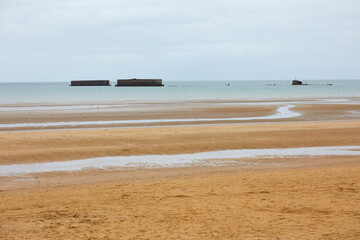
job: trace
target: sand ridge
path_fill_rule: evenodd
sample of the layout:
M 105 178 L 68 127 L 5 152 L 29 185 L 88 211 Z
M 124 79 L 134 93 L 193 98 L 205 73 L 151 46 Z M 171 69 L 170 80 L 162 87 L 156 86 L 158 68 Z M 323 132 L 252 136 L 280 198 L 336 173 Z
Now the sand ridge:
M 13 164 L 37 162 L 59 161 L 72 160 L 96 157 L 159 154 L 168 154 L 191 153 L 220 150 L 235 149 L 278 148 L 326 146 L 360 145 L 360 121 L 342 121 L 338 122 L 319 122 L 237 125 L 188 126 L 152 128 L 139 128 L 107 129 L 64 131 L 59 130 L 14 132 L 0 132 L 0 164 Z

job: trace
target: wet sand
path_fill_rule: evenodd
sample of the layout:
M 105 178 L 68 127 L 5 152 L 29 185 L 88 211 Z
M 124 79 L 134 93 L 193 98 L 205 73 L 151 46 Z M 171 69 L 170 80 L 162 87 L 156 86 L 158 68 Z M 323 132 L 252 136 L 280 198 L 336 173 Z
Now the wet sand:
M 360 235 L 360 162 L 359 157 L 329 157 L 316 158 L 256 159 L 250 161 L 263 163 L 259 166 L 172 168 L 168 169 L 142 169 L 123 171 L 107 171 L 95 170 L 34 174 L 24 176 L 0 177 L 0 239 L 280 239 L 359 239 Z M 19 131 L 0 131 L 0 164 L 7 164 L 73 160 L 93 157 L 188 153 L 232 149 L 280 148 L 326 146 L 360 146 L 360 120 L 356 114 L 360 105 L 332 104 L 302 104 L 296 105 L 295 110 L 302 112 L 302 116 L 287 122 L 278 123 L 274 120 L 264 123 L 253 121 L 248 124 L 233 123 L 229 124 L 122 128 L 65 130 Z M 271 113 L 277 109 L 273 106 L 247 107 L 247 113 L 240 107 L 235 110 L 233 106 L 224 109 L 208 106 L 207 118 L 227 114 L 231 116 Z M 180 111 L 175 117 L 187 114 Z
M 360 121 L 338 121 L 334 122 L 304 122 L 261 124 L 241 124 L 198 126 L 182 126 L 139 128 L 105 129 L 68 130 L 0 132 L 0 147 L 1 155 L 0 164 L 13 164 L 39 162 L 60 161 L 73 160 L 96 157 L 115 156 L 192 153 L 210 151 L 233 149 L 289 148 L 299 147 L 360 145 Z
M 29 130 L 60 129 L 99 128 L 129 127 L 144 126 L 200 125 L 235 123 L 272 122 L 304 121 L 347 120 L 358 120 L 360 117 L 360 100 L 356 98 L 347 100 L 343 103 L 328 101 L 324 99 L 287 101 L 283 100 L 274 102 L 264 101 L 224 102 L 213 102 L 153 103 L 149 104 L 141 103 L 134 103 L 127 105 L 108 104 L 98 105 L 68 105 L 64 106 L 56 104 L 43 106 L 31 105 L 22 105 L 0 106 L 0 131 Z M 277 115 L 277 110 L 281 107 L 287 106 L 295 106 L 290 110 L 302 115 L 298 117 L 281 118 L 281 114 Z M 62 125 L 49 126 L 45 123 L 55 124 L 53 123 L 71 122 L 75 125 L 60 126 Z M 23 124 L 26 126 L 16 127 L 3 127 L 2 124 Z M 148 120 L 177 120 L 168 122 L 141 122 Z M 83 122 L 94 122 L 94 124 L 76 125 Z M 122 121 L 126 123 L 105 123 L 110 121 Z M 253 118 L 249 120 L 233 120 L 237 118 Z M 37 124 L 44 123 L 42 126 L 31 126 L 32 123 Z M 268 119 L 261 118 L 274 115 L 275 114 L 274 118 Z M 200 121 L 203 119 L 210 119 L 213 121 Z M 97 121 L 102 124 L 96 124 Z M 29 123 L 29 127 L 25 125 Z

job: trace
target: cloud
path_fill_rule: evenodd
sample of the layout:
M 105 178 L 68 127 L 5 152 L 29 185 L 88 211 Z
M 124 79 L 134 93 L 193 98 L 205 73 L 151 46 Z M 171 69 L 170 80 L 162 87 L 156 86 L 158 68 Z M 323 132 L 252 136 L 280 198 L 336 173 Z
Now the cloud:
M 141 64 L 146 74 L 157 74 L 166 73 L 169 78 L 178 79 L 179 75 L 186 79 L 184 71 L 176 71 L 176 65 L 189 69 L 188 76 L 200 75 L 209 78 L 221 78 L 221 72 L 210 75 L 206 62 L 214 66 L 221 66 L 224 72 L 241 73 L 244 79 L 255 79 L 265 76 L 246 69 L 265 69 L 269 78 L 285 76 L 279 70 L 288 68 L 295 72 L 310 70 L 309 77 L 315 72 L 311 59 L 316 58 L 318 62 L 328 63 L 321 68 L 322 73 L 328 65 L 328 74 L 324 74 L 324 78 L 335 75 L 340 76 L 345 66 L 352 66 L 350 61 L 359 60 L 360 48 L 360 17 L 359 13 L 360 3 L 356 0 L 320 0 L 316 1 L 304 0 L 287 1 L 283 0 L 224 1 L 200 0 L 135 0 L 131 1 L 117 0 L 65 0 L 61 1 L 37 0 L 16 0 L 8 1 L 0 0 L 0 62 L 12 69 L 14 64 L 34 64 L 34 58 L 37 64 L 66 66 L 69 73 L 85 71 L 96 65 L 99 70 L 103 69 L 115 75 L 117 71 L 116 66 L 124 66 L 130 73 Z M 360 70 L 350 68 L 351 76 L 358 76 Z M 12 73 L 2 70 L 4 76 L 8 76 Z M 235 69 L 239 62 L 244 67 Z M 72 68 L 70 62 L 79 69 Z M 197 64 L 198 68 L 188 67 Z M 297 61 L 290 61 L 296 56 Z M 65 74 L 58 79 L 69 76 Z M 303 66 L 297 69 L 294 65 Z M 43 71 L 44 76 L 49 71 Z M 291 62 L 291 66 L 286 63 Z

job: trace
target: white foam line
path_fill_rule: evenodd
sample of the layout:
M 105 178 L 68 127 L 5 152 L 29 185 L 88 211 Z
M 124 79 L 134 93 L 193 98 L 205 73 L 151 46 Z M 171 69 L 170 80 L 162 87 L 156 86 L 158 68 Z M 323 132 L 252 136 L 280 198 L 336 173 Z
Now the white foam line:
M 230 164 L 250 165 L 251 163 L 243 161 L 234 161 L 234 159 L 264 158 L 287 157 L 295 157 L 302 156 L 306 157 L 321 156 L 360 156 L 360 151 L 356 151 L 360 146 L 338 146 L 336 147 L 319 147 L 297 148 L 271 149 L 253 149 L 229 150 L 206 152 L 191 154 L 165 155 L 124 156 L 110 157 L 92 158 L 80 160 L 26 164 L 0 165 L 0 176 L 7 176 L 34 173 L 62 171 L 77 171 L 92 168 L 96 169 L 127 168 L 156 168 L 179 167 L 202 166 L 224 166 Z
M 109 108 L 120 107 L 129 106 L 125 104 L 121 105 L 87 105 L 63 106 L 26 106 L 20 107 L 16 106 L 12 107 L 0 107 L 0 112 L 7 112 L 26 111 L 40 111 L 59 110 L 77 110 L 88 109 Z
M 213 121 L 235 121 L 258 120 L 267 120 L 276 119 L 291 118 L 300 116 L 302 114 L 295 112 L 289 110 L 296 105 L 286 105 L 288 106 L 279 107 L 276 113 L 272 115 L 260 117 L 252 117 L 230 118 L 209 118 L 201 119 L 203 118 L 195 119 L 154 119 L 132 120 L 125 120 L 103 121 L 95 121 L 63 122 L 57 122 L 35 123 L 24 123 L 4 124 L 0 124 L 0 128 L 9 128 L 32 127 L 44 127 L 67 126 L 74 126 L 97 125 L 103 125 L 126 124 L 133 124 L 162 123 L 185 122 Z

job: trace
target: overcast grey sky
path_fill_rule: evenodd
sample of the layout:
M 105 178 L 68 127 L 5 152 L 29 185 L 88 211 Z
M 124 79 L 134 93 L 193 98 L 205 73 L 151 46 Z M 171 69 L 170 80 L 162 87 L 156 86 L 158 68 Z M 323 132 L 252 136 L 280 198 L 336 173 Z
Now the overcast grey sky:
M 291 79 L 295 77 L 302 79 L 360 79 L 360 0 L 354 0 L 209 0 L 38 0 L 0 0 L 0 82 L 25 81 L 68 81 L 72 79 L 109 79 L 137 77 L 162 78 L 166 80 L 240 80 L 265 79 Z

